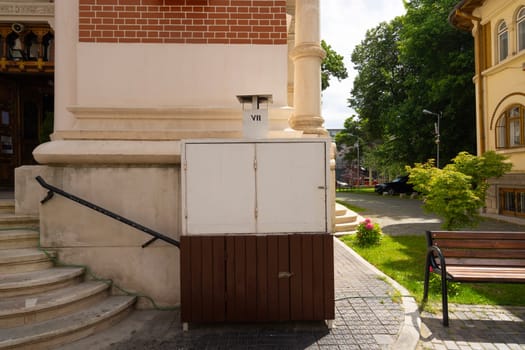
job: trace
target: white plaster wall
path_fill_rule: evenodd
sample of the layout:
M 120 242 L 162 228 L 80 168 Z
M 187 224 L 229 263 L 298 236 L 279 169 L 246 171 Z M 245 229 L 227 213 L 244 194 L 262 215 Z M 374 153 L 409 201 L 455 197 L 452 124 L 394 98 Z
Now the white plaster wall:
M 274 106 L 287 106 L 287 45 L 227 45 L 133 44 L 78 43 L 78 77 L 77 81 L 78 97 L 77 104 L 83 106 L 160 106 L 239 106 L 236 95 L 245 94 L 273 94 Z
M 55 194 L 53 199 L 40 206 L 40 215 L 41 247 L 58 251 L 59 261 L 66 264 L 86 264 L 97 277 L 111 279 L 123 289 L 152 297 L 159 305 L 177 305 L 180 301 L 179 252 L 177 247 L 158 240 L 146 248 L 140 248 L 151 236 Z M 172 238 L 177 239 L 180 233 L 180 168 L 173 166 L 115 166 L 84 167 L 80 166 L 49 167 L 46 182 Z

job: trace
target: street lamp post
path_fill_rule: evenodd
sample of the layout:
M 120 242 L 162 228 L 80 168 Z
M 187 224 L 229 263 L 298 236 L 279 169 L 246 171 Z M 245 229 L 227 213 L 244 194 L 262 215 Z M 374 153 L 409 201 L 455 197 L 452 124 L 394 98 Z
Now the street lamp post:
M 356 185 L 357 187 L 360 183 L 360 167 L 359 150 L 359 141 L 356 141 L 355 145 L 354 143 L 354 147 L 356 147 L 357 151 L 357 181 Z
M 440 148 L 440 120 L 442 116 L 442 112 L 438 113 L 433 112 L 425 109 L 423 109 L 422 113 L 429 115 L 436 116 L 437 118 L 437 123 L 434 124 L 435 128 L 435 134 L 436 138 L 435 140 L 437 147 L 436 167 L 439 168 L 440 166 L 440 158 L 439 154 Z

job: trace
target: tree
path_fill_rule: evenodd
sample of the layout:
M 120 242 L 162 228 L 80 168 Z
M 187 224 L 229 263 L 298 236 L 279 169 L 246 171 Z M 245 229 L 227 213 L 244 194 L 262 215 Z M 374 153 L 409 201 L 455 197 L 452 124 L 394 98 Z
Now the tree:
M 329 85 L 329 81 L 331 77 L 337 78 L 340 81 L 348 77 L 348 73 L 343 61 L 344 57 L 340 55 L 334 50 L 323 39 L 321 42 L 321 47 L 326 51 L 326 58 L 322 61 L 321 70 L 322 90 L 325 90 Z
M 387 165 L 391 168 L 402 168 L 407 164 L 421 163 L 435 155 L 434 120 L 421 112 L 424 108 L 442 114 L 440 154 L 444 164 L 461 151 L 475 152 L 475 101 L 472 80 L 474 73 L 473 41 L 470 34 L 457 31 L 449 25 L 447 19 L 457 0 L 406 0 L 407 13 L 387 23 L 382 23 L 367 32 L 366 37 L 353 51 L 352 60 L 358 73 L 348 103 L 358 113 L 363 137 L 368 145 L 372 145 L 369 149 L 378 164 Z
M 446 162 L 462 151 L 475 152 L 475 92 L 472 80 L 474 73 L 474 61 L 473 40 L 471 34 L 457 30 L 448 23 L 448 15 L 457 3 L 457 0 L 413 0 L 406 3 L 407 12 L 403 20 L 403 29 L 400 34 L 400 60 L 406 69 L 407 77 L 404 85 L 408 95 L 404 105 L 413 125 L 418 125 L 418 132 L 427 136 L 420 141 L 416 149 L 420 155 L 412 153 L 409 158 L 415 161 L 421 161 L 433 154 L 435 147 L 433 140 L 434 119 L 421 113 L 422 109 L 443 113 L 441 129 L 441 143 L 440 148 L 441 158 Z
M 389 23 L 384 22 L 375 28 L 367 31 L 365 39 L 354 50 L 352 54 L 352 60 L 358 73 L 355 79 L 349 102 L 349 106 L 356 110 L 363 125 L 364 132 L 369 140 L 384 139 L 387 134 L 393 134 L 395 127 L 394 119 L 396 115 L 395 108 L 397 102 L 405 98 L 400 83 L 403 79 L 403 71 L 399 61 L 399 53 L 397 47 L 401 25 L 400 20 L 394 20 Z
M 419 163 L 412 168 L 407 165 L 406 169 L 410 176 L 408 182 L 413 184 L 415 190 L 423 194 L 425 198 L 424 209 L 443 217 L 443 228 L 448 230 L 477 225 L 480 219 L 479 210 L 484 206 L 488 187 L 487 179 L 501 176 L 511 170 L 512 164 L 506 162 L 506 157 L 491 151 L 481 156 L 474 156 L 466 152 L 461 152 L 454 158 L 452 163 L 441 169 L 434 167 L 433 159 L 423 164 Z

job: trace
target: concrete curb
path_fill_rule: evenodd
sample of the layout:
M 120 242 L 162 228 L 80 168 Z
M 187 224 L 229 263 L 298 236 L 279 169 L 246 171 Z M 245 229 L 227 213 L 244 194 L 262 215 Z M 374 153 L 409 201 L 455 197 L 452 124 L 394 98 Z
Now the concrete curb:
M 397 338 L 390 348 L 394 350 L 405 350 L 416 349 L 420 337 L 421 321 L 418 309 L 418 306 L 415 300 L 406 289 L 394 280 L 372 265 L 340 240 L 334 237 L 335 243 L 341 245 L 356 259 L 363 263 L 368 268 L 395 288 L 401 295 L 402 304 L 405 314 L 405 318 L 402 324 Z

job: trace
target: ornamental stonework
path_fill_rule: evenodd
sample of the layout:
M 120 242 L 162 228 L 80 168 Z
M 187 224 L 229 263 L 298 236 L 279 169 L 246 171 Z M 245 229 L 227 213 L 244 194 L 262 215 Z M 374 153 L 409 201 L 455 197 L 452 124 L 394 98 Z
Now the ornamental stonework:
M 0 16 L 54 16 L 54 3 L 37 3 L 39 2 L 31 3 L 16 3 L 5 1 L 0 1 Z

